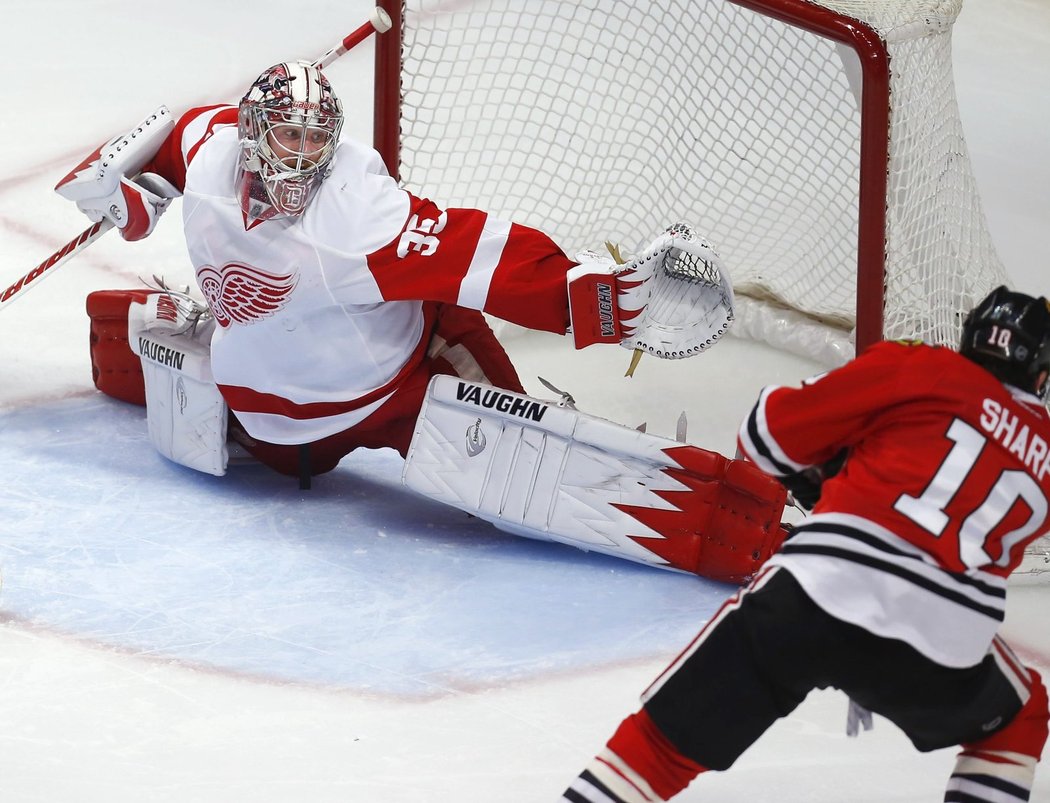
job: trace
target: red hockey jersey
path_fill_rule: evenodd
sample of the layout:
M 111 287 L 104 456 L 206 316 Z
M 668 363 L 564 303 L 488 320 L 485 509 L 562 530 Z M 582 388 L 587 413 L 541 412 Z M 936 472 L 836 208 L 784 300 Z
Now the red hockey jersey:
M 769 473 L 781 476 L 829 461 L 845 446 L 850 451 L 842 471 L 824 483 L 819 503 L 770 562 L 790 570 L 813 599 L 829 613 L 878 634 L 907 641 L 929 657 L 949 666 L 970 666 L 982 659 L 1004 614 L 1006 577 L 1020 563 L 1025 545 L 1050 530 L 1050 421 L 1045 407 L 1037 397 L 1004 385 L 987 371 L 947 348 L 882 342 L 843 367 L 804 383 L 801 388 L 767 387 L 739 431 L 740 450 Z

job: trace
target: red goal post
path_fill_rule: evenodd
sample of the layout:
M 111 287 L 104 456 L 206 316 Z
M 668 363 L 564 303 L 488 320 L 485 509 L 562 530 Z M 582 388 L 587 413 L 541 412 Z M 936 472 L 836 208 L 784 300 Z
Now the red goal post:
M 665 0 L 636 5 L 605 0 L 383 0 L 395 30 L 377 43 L 375 145 L 405 185 L 446 205 L 477 206 L 547 230 L 569 254 L 613 238 L 628 249 L 641 246 L 665 225 L 679 218 L 691 223 L 722 251 L 741 301 L 735 330 L 834 365 L 885 336 L 954 343 L 962 312 L 1006 276 L 989 239 L 963 138 L 951 75 L 950 30 L 962 3 L 943 0 L 707 0 L 703 3 Z

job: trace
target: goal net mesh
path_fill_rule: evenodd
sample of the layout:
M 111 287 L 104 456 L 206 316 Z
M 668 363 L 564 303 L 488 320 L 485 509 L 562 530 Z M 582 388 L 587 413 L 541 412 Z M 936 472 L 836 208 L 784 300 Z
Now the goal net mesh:
M 598 0 L 404 0 L 400 97 L 400 176 L 405 186 L 446 206 L 472 206 L 546 231 L 569 255 L 612 240 L 625 252 L 640 249 L 669 224 L 684 220 L 713 242 L 728 266 L 737 296 L 736 334 L 750 335 L 832 366 L 853 357 L 858 319 L 873 316 L 881 336 L 955 345 L 965 310 L 1007 278 L 989 237 L 967 151 L 952 75 L 951 34 L 962 0 L 738 0 L 658 0 L 643 4 Z M 862 116 L 862 59 L 853 48 L 806 30 L 807 17 L 830 12 L 868 25 L 882 42 L 889 69 L 885 192 L 861 191 L 861 141 L 868 119 Z M 859 227 L 877 211 L 885 214 L 882 305 L 858 301 Z M 1030 551 L 1037 570 L 1048 568 L 1045 541 Z
M 890 71 L 889 193 L 863 197 L 858 176 L 861 130 L 859 60 L 852 49 L 760 12 L 722 0 L 636 4 L 601 0 L 407 0 L 403 7 L 404 25 L 400 172 L 405 185 L 445 205 L 477 207 L 546 230 L 569 254 L 612 240 L 628 250 L 642 247 L 667 225 L 682 219 L 710 239 L 723 255 L 742 301 L 737 329 L 764 338 L 762 320 L 772 320 L 776 344 L 833 365 L 849 359 L 857 320 L 858 222 L 867 209 L 886 209 L 884 336 L 954 344 L 963 310 L 1006 277 L 988 236 L 965 145 L 952 79 L 950 31 L 961 3 L 920 0 L 768 4 L 799 7 L 798 16 L 825 9 L 867 23 L 886 42 Z M 783 342 L 812 330 L 820 333 L 817 342 Z M 775 326 L 785 315 L 793 326 Z

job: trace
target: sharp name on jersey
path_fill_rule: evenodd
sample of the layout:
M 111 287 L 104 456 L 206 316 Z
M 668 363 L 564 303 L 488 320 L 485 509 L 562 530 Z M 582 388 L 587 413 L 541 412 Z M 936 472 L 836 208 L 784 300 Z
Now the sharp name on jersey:
M 796 388 L 766 388 L 740 431 L 740 449 L 768 472 L 782 475 L 827 461 L 845 445 L 851 450 L 843 471 L 824 483 L 820 501 L 772 562 L 789 569 L 818 604 L 836 616 L 883 635 L 907 641 L 929 657 L 947 665 L 968 666 L 980 660 L 1004 615 L 1006 578 L 1022 559 L 1024 546 L 1050 529 L 1050 419 L 1037 397 L 1003 385 L 991 374 L 950 349 L 882 342 L 848 365 Z

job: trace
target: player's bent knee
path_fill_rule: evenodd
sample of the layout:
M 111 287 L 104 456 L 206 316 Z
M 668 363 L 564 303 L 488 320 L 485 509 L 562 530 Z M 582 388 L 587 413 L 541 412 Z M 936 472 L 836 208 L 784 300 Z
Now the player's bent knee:
M 1028 699 L 1019 711 L 1007 725 L 987 738 L 964 745 L 965 750 L 981 752 L 992 751 L 1020 754 L 1038 759 L 1041 755 L 1048 738 L 1048 723 L 1050 723 L 1050 705 L 1046 688 L 1038 672 L 1028 669 L 1031 681 Z
M 1047 692 L 1037 672 L 1030 671 L 1029 697 L 1020 710 L 1005 726 L 986 738 L 964 744 L 948 782 L 945 800 L 964 800 L 977 802 L 1006 800 L 1028 800 L 1032 789 L 1036 767 L 1048 736 L 1048 707 Z

